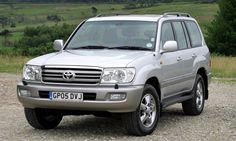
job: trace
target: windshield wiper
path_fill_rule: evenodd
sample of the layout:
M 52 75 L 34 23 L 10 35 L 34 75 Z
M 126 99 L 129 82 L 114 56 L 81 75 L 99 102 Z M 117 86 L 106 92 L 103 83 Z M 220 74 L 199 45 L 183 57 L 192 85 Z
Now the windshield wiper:
M 145 50 L 149 51 L 153 49 L 143 47 L 133 46 L 121 46 L 113 47 L 103 46 L 91 45 L 87 45 L 89 46 L 84 46 L 80 47 L 70 48 L 71 50 L 82 49 L 117 49 L 132 50 Z
M 115 47 L 108 48 L 110 49 L 120 49 L 133 50 L 148 50 L 149 51 L 153 49 L 143 47 L 133 46 L 119 46 Z
M 110 47 L 103 46 L 91 45 L 87 45 L 89 46 L 83 46 L 81 47 L 69 48 L 73 50 L 80 49 L 105 49 Z

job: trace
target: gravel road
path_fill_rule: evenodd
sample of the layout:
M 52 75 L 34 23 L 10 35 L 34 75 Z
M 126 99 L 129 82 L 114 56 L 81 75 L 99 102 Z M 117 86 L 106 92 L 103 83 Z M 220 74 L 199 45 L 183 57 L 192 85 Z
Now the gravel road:
M 56 141 L 65 140 L 137 140 L 144 141 L 142 140 L 169 141 L 197 141 L 201 140 L 220 141 L 236 141 L 236 84 L 212 82 L 209 89 L 210 91 L 210 99 L 206 102 L 204 112 L 199 116 L 188 116 L 184 115 L 180 104 L 173 105 L 164 110 L 157 128 L 152 135 L 141 137 L 135 137 L 127 135 L 119 119 L 99 118 L 92 116 L 70 116 L 64 117 L 60 125 L 56 129 L 44 131 L 34 129 L 28 125 L 24 116 L 23 108 L 16 98 L 16 85 L 20 80 L 20 76 L 11 74 L 0 74 L 0 141 L 7 140 L 13 141 L 20 140 L 58 140 Z

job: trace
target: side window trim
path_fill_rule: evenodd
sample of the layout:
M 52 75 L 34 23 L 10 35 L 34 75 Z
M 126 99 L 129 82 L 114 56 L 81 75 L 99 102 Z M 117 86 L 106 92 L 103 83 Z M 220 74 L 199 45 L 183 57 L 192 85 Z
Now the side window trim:
M 171 20 L 170 22 L 172 30 L 174 37 L 174 39 L 177 43 L 177 48 L 179 51 L 179 46 L 177 41 L 176 32 L 174 28 L 173 23 L 175 21 Z
M 185 28 L 186 29 L 189 40 L 190 44 L 190 47 L 193 48 L 192 41 L 190 38 L 190 34 L 188 28 L 187 30 L 186 21 L 183 21 Z
M 182 28 L 183 28 L 186 41 L 187 45 L 187 48 L 192 48 L 192 45 L 190 40 L 189 33 L 188 32 L 184 21 L 181 21 Z

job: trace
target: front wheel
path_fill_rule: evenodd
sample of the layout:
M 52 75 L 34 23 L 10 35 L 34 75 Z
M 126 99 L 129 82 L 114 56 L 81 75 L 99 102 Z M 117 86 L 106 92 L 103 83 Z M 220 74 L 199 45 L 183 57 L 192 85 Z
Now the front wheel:
M 140 136 L 151 134 L 155 129 L 157 125 L 160 115 L 160 104 L 159 97 L 154 87 L 150 85 L 146 84 L 144 88 L 142 98 L 140 102 L 139 106 L 136 111 L 128 113 L 126 113 L 123 117 L 123 121 L 126 128 L 129 134 Z
M 197 74 L 194 86 L 192 93 L 193 97 L 190 99 L 186 101 L 182 102 L 182 107 L 185 114 L 190 115 L 198 115 L 202 113 L 204 107 L 205 97 L 205 91 L 206 93 L 205 88 L 204 81 L 201 75 Z
M 63 115 L 56 110 L 44 109 L 35 109 L 25 108 L 25 115 L 28 122 L 31 126 L 37 129 L 52 129 L 58 126 L 58 125 L 62 119 Z

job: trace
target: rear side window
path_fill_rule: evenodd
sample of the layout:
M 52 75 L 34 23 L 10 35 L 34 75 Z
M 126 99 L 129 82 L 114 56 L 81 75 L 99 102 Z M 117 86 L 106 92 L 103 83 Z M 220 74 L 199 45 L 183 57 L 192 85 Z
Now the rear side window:
M 167 41 L 174 41 L 175 39 L 174 38 L 174 34 L 172 28 L 171 23 L 167 22 L 168 23 L 164 23 L 162 26 L 162 27 L 161 31 L 162 29 L 161 34 L 161 48 L 165 43 Z
M 192 47 L 197 47 L 202 45 L 202 40 L 200 32 L 198 27 L 196 23 L 192 21 L 185 21 L 187 29 L 189 33 L 190 38 L 192 45 Z
M 185 35 L 181 22 L 173 22 L 173 25 L 176 36 L 176 39 L 178 44 L 178 48 L 180 49 L 184 49 L 189 48 L 187 46 L 187 42 L 185 36 Z

